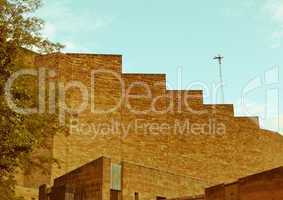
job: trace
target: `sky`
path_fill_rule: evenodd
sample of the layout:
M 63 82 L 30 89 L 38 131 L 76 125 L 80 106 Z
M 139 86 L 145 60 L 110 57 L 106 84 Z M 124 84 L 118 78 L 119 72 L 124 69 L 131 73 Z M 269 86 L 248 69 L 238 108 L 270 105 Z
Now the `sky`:
M 281 75 L 283 70 L 283 0 L 225 0 L 203 1 L 181 0 L 125 0 L 121 1 L 113 0 L 43 0 L 44 5 L 35 14 L 45 20 L 45 26 L 42 34 L 51 40 L 67 45 L 63 52 L 75 52 L 113 54 L 123 54 L 123 73 L 166 73 L 168 89 L 204 89 L 205 103 L 222 103 L 218 98 L 214 98 L 214 89 L 219 83 L 219 72 L 218 63 L 212 58 L 220 53 L 224 56 L 223 66 L 223 72 L 225 103 L 234 104 L 236 116 L 259 116 L 262 128 L 283 132 L 283 107 L 280 103 L 283 97 L 283 84 Z

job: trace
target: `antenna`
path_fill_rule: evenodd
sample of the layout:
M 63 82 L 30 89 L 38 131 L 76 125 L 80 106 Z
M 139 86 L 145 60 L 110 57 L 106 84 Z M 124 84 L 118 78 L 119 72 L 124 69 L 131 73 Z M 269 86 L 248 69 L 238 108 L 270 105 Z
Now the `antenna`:
M 222 98 L 221 99 L 223 104 L 225 100 L 224 97 L 224 84 L 223 80 L 222 67 L 222 62 L 224 58 L 224 57 L 219 54 L 220 55 L 216 56 L 212 59 L 217 60 L 218 60 L 219 66 L 219 74 L 220 80 L 221 94 Z

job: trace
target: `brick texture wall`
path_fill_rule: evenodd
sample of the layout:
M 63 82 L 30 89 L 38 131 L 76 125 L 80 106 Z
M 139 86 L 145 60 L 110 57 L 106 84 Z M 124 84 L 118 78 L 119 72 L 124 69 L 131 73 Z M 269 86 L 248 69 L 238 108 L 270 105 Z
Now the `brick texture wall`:
M 209 185 L 206 181 L 180 175 L 175 174 L 157 169 L 151 168 L 146 167 L 126 162 L 122 162 L 122 194 L 123 200 L 130 200 L 134 199 L 135 192 L 139 194 L 139 200 L 154 200 L 158 197 L 174 198 L 186 194 L 199 194 L 203 193 L 205 187 Z
M 239 180 L 239 192 L 240 200 L 264 200 L 268 199 L 277 200 L 283 199 L 283 167 L 276 169 L 270 171 L 255 175 L 244 178 Z
M 223 184 L 212 187 L 206 189 L 205 194 L 206 192 L 205 199 L 208 200 L 268 200 L 279 200 L 283 199 L 283 167 L 272 169 L 273 170 L 263 172 L 258 174 L 247 176 L 249 177 L 242 178 L 237 181 L 230 184 Z
M 38 55 L 28 60 L 34 60 L 34 65 L 38 67 L 45 67 L 56 71 L 55 81 L 65 83 L 71 80 L 80 81 L 89 87 L 93 85 L 95 90 L 89 97 L 89 102 L 94 96 L 95 109 L 108 109 L 116 105 L 118 100 L 121 96 L 121 86 L 117 77 L 107 71 L 96 71 L 95 79 L 91 80 L 91 70 L 109 70 L 119 74 L 127 89 L 136 82 L 135 86 L 130 91 L 130 95 L 147 95 L 147 88 L 140 87 L 138 83 L 143 82 L 147 83 L 152 96 L 151 98 L 145 97 L 141 100 L 133 98 L 129 100 L 131 107 L 138 111 L 147 110 L 153 103 L 156 110 L 161 111 L 171 106 L 170 112 L 149 112 L 145 114 L 141 112 L 132 113 L 124 100 L 120 107 L 111 113 L 103 114 L 95 114 L 90 112 L 90 107 L 84 112 L 77 115 L 81 124 L 99 124 L 113 120 L 126 125 L 133 123 L 136 119 L 140 120 L 141 125 L 146 127 L 147 123 L 168 124 L 172 127 L 177 123 L 188 122 L 193 125 L 201 124 L 205 126 L 204 131 L 200 131 L 198 127 L 194 128 L 194 132 L 190 130 L 184 134 L 176 134 L 176 129 L 164 129 L 163 134 L 150 134 L 146 132 L 129 129 L 127 136 L 121 128 L 110 135 L 96 134 L 96 130 L 75 130 L 71 133 L 57 134 L 53 139 L 53 148 L 49 150 L 60 162 L 60 167 L 53 165 L 47 184 L 55 178 L 101 156 L 110 157 L 114 162 L 127 161 L 140 165 L 154 168 L 181 176 L 193 177 L 209 181 L 212 184 L 227 181 L 253 173 L 283 165 L 283 137 L 277 133 L 261 129 L 257 117 L 235 117 L 233 105 L 210 105 L 204 104 L 201 91 L 174 91 L 166 90 L 166 75 L 150 74 L 122 74 L 122 57 L 117 55 L 66 54 L 52 54 L 50 55 Z M 66 100 L 70 106 L 76 106 L 81 100 L 80 94 L 76 90 L 67 92 Z M 225 124 L 225 134 L 211 134 L 210 127 L 214 125 Z M 154 104 L 152 98 L 162 96 Z M 39 185 L 45 183 L 36 181 L 32 185 Z M 169 102 L 170 98 L 174 99 L 172 106 Z M 66 122 L 71 118 L 67 115 Z M 183 190 L 175 192 L 181 194 Z M 190 105 L 189 109 L 184 105 Z
M 168 200 L 205 200 L 205 199 L 204 195 L 198 195 L 196 196 L 182 197 L 171 199 Z
M 54 184 L 51 190 L 51 200 L 68 199 L 65 195 L 72 195 L 75 199 L 94 200 L 109 200 L 110 194 L 110 159 L 104 158 L 102 157 L 77 169 L 58 178 L 54 180 Z M 44 200 L 43 198 L 39 200 Z
M 127 162 L 123 162 L 119 164 L 121 167 L 121 174 L 118 176 L 113 174 L 111 167 L 117 165 L 117 164 L 111 162 L 111 159 L 103 157 L 78 168 L 62 176 L 55 179 L 52 188 L 47 188 L 45 184 L 41 186 L 39 191 L 39 200 L 68 200 L 70 195 L 78 200 L 105 200 L 110 198 L 117 199 L 130 200 L 134 199 L 135 195 L 138 195 L 140 200 L 154 200 L 158 197 L 171 198 L 187 193 L 196 194 L 203 192 L 208 183 L 202 180 L 175 174 L 157 169 L 147 167 Z M 113 180 L 121 182 L 121 186 L 114 191 L 111 183 Z

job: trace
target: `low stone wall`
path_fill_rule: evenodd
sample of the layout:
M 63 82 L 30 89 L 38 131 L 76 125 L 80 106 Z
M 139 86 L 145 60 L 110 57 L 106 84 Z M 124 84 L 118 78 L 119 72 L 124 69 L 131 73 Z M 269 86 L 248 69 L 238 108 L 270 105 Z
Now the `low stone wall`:
M 49 192 L 45 185 L 40 187 L 39 200 L 67 200 L 71 199 L 82 200 L 92 199 L 99 200 L 109 200 L 110 194 L 110 166 L 111 160 L 106 158 L 102 157 L 89 163 L 66 174 L 54 180 L 54 185 Z
M 170 199 L 167 200 L 205 200 L 205 199 L 204 195 L 199 195 L 195 196 L 183 197 L 178 198 Z
M 278 168 L 274 169 L 257 174 L 249 176 L 242 178 L 235 182 L 228 184 L 223 184 L 212 187 L 206 189 L 205 199 L 208 200 L 283 200 L 283 167 Z

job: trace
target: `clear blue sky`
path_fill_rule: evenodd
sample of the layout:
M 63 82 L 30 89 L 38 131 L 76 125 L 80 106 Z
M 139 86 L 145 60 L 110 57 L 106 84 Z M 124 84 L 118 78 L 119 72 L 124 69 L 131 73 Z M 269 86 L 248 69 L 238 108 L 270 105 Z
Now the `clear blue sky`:
M 267 97 L 274 89 L 279 91 L 279 103 L 283 99 L 282 93 L 283 85 L 280 74 L 283 70 L 283 0 L 226 0 L 204 1 L 178 0 L 95 0 L 44 0 L 44 6 L 36 13 L 47 22 L 43 34 L 53 40 L 67 45 L 66 52 L 110 53 L 123 54 L 124 67 L 123 72 L 166 73 L 168 83 L 173 88 L 178 88 L 178 67 L 182 67 L 182 88 L 185 89 L 187 85 L 195 81 L 203 82 L 210 88 L 219 81 L 217 63 L 212 59 L 218 52 L 225 56 L 223 68 L 226 103 L 234 103 L 237 115 L 261 115 L 263 127 L 279 130 L 275 122 L 279 119 L 283 129 L 283 105 L 279 110 L 279 117 L 276 113 L 277 101 L 276 95 L 272 94 L 273 98 Z M 260 86 L 247 96 L 249 107 L 247 112 L 239 104 L 242 89 L 247 87 L 251 80 L 262 81 Z M 276 74 L 269 73 L 269 79 L 264 81 L 265 72 L 270 70 L 275 66 L 279 67 L 279 80 L 276 80 Z M 215 101 L 208 96 L 204 103 L 211 103 Z M 193 89 L 200 89 L 196 85 Z

